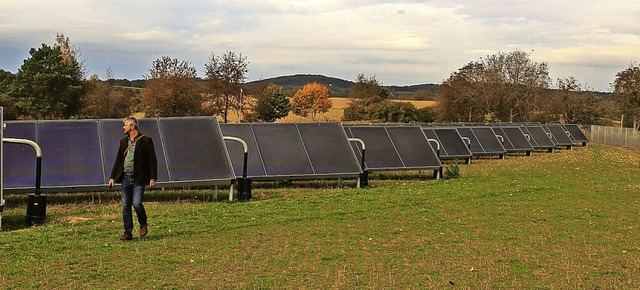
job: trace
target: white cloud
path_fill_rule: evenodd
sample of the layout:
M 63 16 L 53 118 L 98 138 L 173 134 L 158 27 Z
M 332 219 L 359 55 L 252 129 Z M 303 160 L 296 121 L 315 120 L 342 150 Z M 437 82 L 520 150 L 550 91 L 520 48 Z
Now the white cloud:
M 507 1 L 478 0 L 448 1 L 441 0 L 423 1 L 336 0 L 282 1 L 190 1 L 189 5 L 175 1 L 70 1 L 0 0 L 0 51 L 0 68 L 15 72 L 30 48 L 43 43 L 52 44 L 56 32 L 63 32 L 84 52 L 90 72 L 101 74 L 109 66 L 118 77 L 137 78 L 146 73 L 153 60 L 164 55 L 187 60 L 201 70 L 211 53 L 222 54 L 229 49 L 247 56 L 250 63 L 250 79 L 297 73 L 314 73 L 352 79 L 359 73 L 374 75 L 385 84 L 438 83 L 465 64 L 490 54 L 514 50 L 533 51 L 531 56 L 534 61 L 549 63 L 551 73 L 560 77 L 574 76 L 598 89 L 605 90 L 617 72 L 626 68 L 629 62 L 638 60 L 637 52 L 640 42 L 640 3 L 619 0 Z

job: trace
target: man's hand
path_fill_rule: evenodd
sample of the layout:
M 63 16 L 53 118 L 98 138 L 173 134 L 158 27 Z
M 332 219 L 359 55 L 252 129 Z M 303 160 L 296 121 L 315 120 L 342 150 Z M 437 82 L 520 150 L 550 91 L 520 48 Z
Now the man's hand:
M 155 187 L 156 183 L 156 180 L 152 179 L 150 180 L 150 184 L 149 184 L 151 188 Z
M 115 180 L 113 179 L 109 179 L 108 184 L 110 188 L 114 186 L 115 182 Z

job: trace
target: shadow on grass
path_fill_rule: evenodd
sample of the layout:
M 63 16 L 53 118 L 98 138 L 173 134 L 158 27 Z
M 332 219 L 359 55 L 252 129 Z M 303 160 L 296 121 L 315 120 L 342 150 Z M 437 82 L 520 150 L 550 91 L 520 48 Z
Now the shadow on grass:
M 8 231 L 12 231 L 29 228 L 32 226 L 26 224 L 26 206 L 25 208 L 25 212 L 21 215 L 17 214 L 13 214 L 9 215 L 3 214 L 2 219 L 1 231 L 5 232 Z

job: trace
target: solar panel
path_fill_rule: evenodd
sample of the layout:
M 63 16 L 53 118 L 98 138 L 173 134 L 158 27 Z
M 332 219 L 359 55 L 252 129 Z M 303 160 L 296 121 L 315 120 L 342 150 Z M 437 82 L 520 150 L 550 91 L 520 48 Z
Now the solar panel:
M 471 141 L 471 146 L 470 150 L 474 156 L 479 155 L 499 155 L 500 158 L 503 158 L 506 151 L 497 137 L 493 130 L 489 127 L 458 127 L 457 129 L 461 136 L 469 138 Z
M 566 131 L 562 125 L 558 124 L 552 124 L 550 125 L 544 125 L 543 128 L 552 135 L 552 139 L 554 142 L 556 146 L 566 146 L 567 150 L 571 148 L 573 144 L 573 142 L 569 136 L 568 132 Z
M 529 136 L 530 140 L 529 139 L 530 143 L 534 149 L 545 149 L 549 151 L 549 152 L 553 152 L 553 148 L 555 147 L 555 144 L 548 133 L 544 129 L 541 125 L 528 125 L 521 127 L 522 132 Z
M 107 180 L 105 180 L 100 152 L 100 146 L 97 121 L 93 120 L 81 121 L 38 121 L 37 126 L 37 142 L 43 150 L 42 167 L 42 185 L 49 188 L 62 187 L 83 187 L 87 186 L 105 184 Z
M 227 184 L 235 178 L 225 146 L 219 125 L 215 117 L 192 117 L 188 118 L 162 118 L 158 119 L 162 142 L 165 152 L 170 182 L 183 182 L 191 184 L 198 183 L 206 184 L 217 183 Z
M 462 138 L 459 132 L 454 128 L 427 128 L 423 127 L 422 129 L 429 138 L 439 140 L 441 147 L 440 159 L 466 159 L 466 163 L 470 163 L 470 159 L 472 155 L 467 143 Z
M 580 128 L 578 125 L 574 124 L 566 124 L 562 126 L 566 129 L 564 130 L 568 131 L 571 135 L 571 139 L 572 138 L 574 142 L 580 143 L 584 146 L 586 146 L 589 141 L 589 139 L 585 134 Z
M 394 146 L 384 127 L 380 126 L 373 127 L 369 126 L 346 126 L 348 137 L 354 137 L 363 140 L 366 146 L 367 155 L 365 161 L 365 168 L 368 170 L 392 170 L 404 167 L 398 154 L 394 147 Z M 359 152 L 358 150 L 354 150 L 355 152 Z M 353 144 L 354 147 L 358 145 Z
M 235 123 L 233 124 L 220 124 L 224 136 L 236 137 L 241 139 L 246 142 L 248 146 L 247 167 L 247 176 L 253 178 L 267 176 L 266 171 L 259 152 L 257 142 L 250 123 Z M 236 176 L 242 176 L 244 151 L 243 145 L 233 141 L 225 141 L 226 145 Z
M 521 130 L 517 127 L 493 127 L 494 132 L 499 133 L 505 139 L 503 145 L 507 143 L 509 147 L 507 150 L 507 146 L 504 146 L 507 152 L 526 152 L 529 156 L 534 149 Z
M 365 142 L 367 155 L 365 161 L 366 170 L 370 171 L 381 170 L 417 170 L 424 169 L 437 171 L 441 169 L 442 164 L 438 158 L 423 132 L 419 126 L 375 126 L 352 125 L 344 127 L 348 137 L 355 137 L 361 139 Z
M 3 150 L 3 165 L 4 169 L 3 176 L 3 186 L 8 193 L 10 188 L 18 188 L 33 189 L 35 185 L 36 167 L 36 156 L 33 148 L 24 145 L 11 143 L 5 143 Z M 16 138 L 36 141 L 36 123 L 32 121 L 17 122 L 7 121 L 4 131 L 4 138 Z
M 314 174 L 310 162 L 307 157 L 302 140 L 296 128 L 294 123 L 284 123 L 279 125 L 269 124 L 254 124 L 253 128 L 265 167 L 268 175 L 285 176 L 290 175 L 301 176 Z
M 105 190 L 120 139 L 124 137 L 122 129 L 122 120 L 99 120 L 47 121 L 18 121 L 8 122 L 4 137 L 34 140 L 42 149 L 42 191 Z M 217 122 L 213 117 L 170 118 L 139 119 L 141 132 L 153 139 L 158 160 L 158 184 L 162 186 L 205 185 L 222 183 L 229 184 L 235 179 Z M 6 172 L 4 185 L 8 192 L 27 192 L 33 189 L 35 182 L 35 159 L 33 149 L 15 144 L 6 144 L 3 149 L 4 156 L 11 156 L 2 160 Z
M 252 179 L 267 180 L 298 178 L 320 178 L 357 177 L 362 171 L 341 124 L 333 122 L 326 122 L 322 123 L 264 123 L 242 124 L 220 124 L 225 136 L 239 137 L 245 141 L 249 147 L 247 175 Z M 239 145 L 232 145 L 233 141 L 226 141 L 235 172 L 241 172 L 243 154 Z
M 117 153 L 120 140 L 126 136 L 123 130 L 123 122 L 119 119 L 104 119 L 99 121 L 100 139 L 102 146 L 102 154 L 104 162 L 104 173 L 107 180 L 109 179 L 112 167 Z M 164 149 L 162 145 L 158 125 L 158 119 L 154 118 L 142 118 L 138 120 L 140 133 L 153 138 L 156 154 L 158 167 L 158 184 L 162 185 L 170 180 L 168 172 Z
M 420 127 L 412 127 L 406 126 L 404 127 L 387 127 L 387 131 L 393 142 L 405 167 L 412 168 L 422 168 L 439 169 L 442 165 Z
M 305 146 L 315 174 L 332 174 L 336 172 L 344 172 L 354 174 L 360 174 L 361 170 L 359 163 L 353 151 L 341 124 L 337 123 L 299 123 L 297 126 Z

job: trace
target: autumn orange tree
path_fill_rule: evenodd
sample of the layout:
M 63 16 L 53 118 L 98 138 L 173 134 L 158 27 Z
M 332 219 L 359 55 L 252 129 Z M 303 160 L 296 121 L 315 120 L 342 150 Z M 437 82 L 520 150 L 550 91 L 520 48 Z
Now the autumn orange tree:
M 312 121 L 316 121 L 318 114 L 327 113 L 332 106 L 332 102 L 329 98 L 330 94 L 328 88 L 323 85 L 316 82 L 312 82 L 305 85 L 297 91 L 290 101 L 291 103 L 291 108 L 294 114 L 304 117 L 310 117 Z

